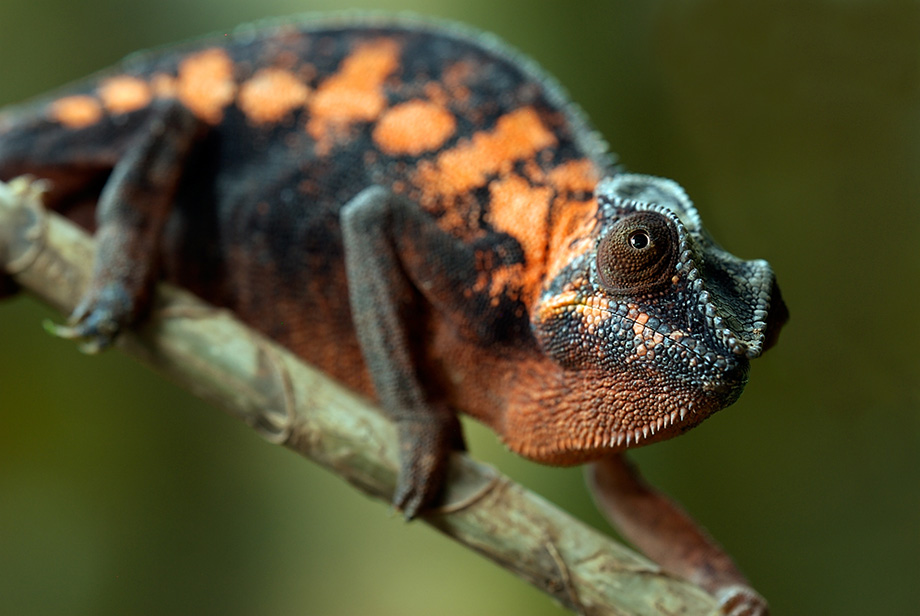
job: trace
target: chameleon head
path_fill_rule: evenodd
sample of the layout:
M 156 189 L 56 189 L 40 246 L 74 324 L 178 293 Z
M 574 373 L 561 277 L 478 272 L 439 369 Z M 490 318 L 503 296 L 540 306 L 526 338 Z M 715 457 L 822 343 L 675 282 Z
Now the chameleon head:
M 737 399 L 747 381 L 749 362 L 773 344 L 788 315 L 769 264 L 762 260 L 744 261 L 723 250 L 703 229 L 700 218 L 683 189 L 671 180 L 624 173 L 601 181 L 596 190 L 598 209 L 592 248 L 577 256 L 546 284 L 531 318 L 534 332 L 545 353 L 562 366 L 564 376 L 558 392 L 567 432 L 574 436 L 559 452 L 544 452 L 549 462 L 576 462 L 631 446 L 661 440 L 684 431 Z

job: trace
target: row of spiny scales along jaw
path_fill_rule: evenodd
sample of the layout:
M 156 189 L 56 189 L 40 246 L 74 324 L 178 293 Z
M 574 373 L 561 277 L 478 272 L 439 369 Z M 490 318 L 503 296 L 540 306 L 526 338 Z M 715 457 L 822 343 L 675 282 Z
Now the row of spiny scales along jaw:
M 701 382 L 706 380 L 706 374 L 718 373 L 728 367 L 728 360 L 723 356 L 709 350 L 704 343 L 678 329 L 669 329 L 667 325 L 653 315 L 643 322 L 636 318 L 632 313 L 648 314 L 649 308 L 637 307 L 624 313 L 623 309 L 618 309 L 614 316 L 620 319 L 622 324 L 633 329 L 641 325 L 641 334 L 636 334 L 636 339 L 641 339 L 641 345 L 657 337 L 658 341 L 651 350 L 656 352 L 659 346 L 665 348 L 664 353 L 657 353 L 671 358 L 646 355 L 644 359 L 651 361 L 678 361 L 693 371 L 699 373 L 697 377 Z M 697 412 L 697 403 L 692 399 L 681 402 L 669 413 L 659 415 L 634 428 L 619 430 L 606 436 L 606 442 L 602 444 L 611 447 L 633 446 L 661 431 L 683 422 L 689 417 Z
M 713 372 L 718 373 L 727 365 L 726 358 L 707 350 L 705 344 L 677 329 L 671 329 L 657 317 L 648 315 L 654 310 L 648 306 L 619 304 L 610 314 L 611 333 L 624 330 L 635 332 L 634 343 L 650 345 L 650 352 L 641 357 L 634 355 L 627 356 L 627 364 L 634 361 L 669 362 L 678 361 L 695 372 L 700 372 L 698 378 L 702 381 L 706 379 L 705 374 Z M 697 411 L 697 403 L 691 399 L 682 402 L 669 412 L 647 420 L 642 424 L 632 428 L 596 433 L 594 446 L 615 448 L 634 446 L 664 430 L 683 422 Z M 648 316 L 648 320 L 641 320 L 640 313 Z M 614 320 L 619 322 L 613 327 Z M 635 331 L 641 328 L 641 334 Z M 658 348 L 664 348 L 663 354 Z M 658 340 L 653 345 L 651 340 Z
M 687 405 L 682 406 L 668 414 L 659 416 L 657 420 L 631 430 L 621 430 L 607 436 L 606 442 L 597 443 L 601 446 L 614 447 L 633 446 L 663 430 L 684 421 L 687 417 L 695 412 L 693 402 L 689 401 Z
M 697 298 L 699 311 L 708 330 L 724 348 L 737 355 L 744 354 L 747 349 L 745 342 L 739 340 L 725 324 L 710 296 L 701 277 L 696 263 L 702 260 L 696 245 L 706 241 L 695 229 L 687 229 L 677 212 L 668 207 L 652 203 L 632 202 L 627 207 L 636 211 L 654 211 L 666 217 L 677 227 L 679 240 L 676 268 L 677 275 L 686 276 L 687 291 Z M 658 336 L 666 349 L 678 349 L 689 366 L 702 370 L 706 366 L 717 371 L 727 369 L 730 360 L 724 356 L 711 350 L 705 342 L 682 331 L 679 337 L 674 338 L 675 331 L 653 315 L 641 324 L 630 312 L 623 313 L 622 304 L 617 316 L 624 320 L 642 326 L 642 340 Z M 696 412 L 694 400 L 689 400 L 669 413 L 661 415 L 643 425 L 630 429 L 620 430 L 608 435 L 604 444 L 609 447 L 633 446 L 659 432 L 684 421 Z M 691 224 L 699 224 L 699 219 L 694 211 L 685 213 Z M 637 312 L 646 313 L 654 311 L 641 309 Z
M 722 371 L 717 362 L 725 357 L 710 353 L 706 346 L 678 328 L 672 329 L 668 324 L 652 314 L 657 311 L 651 306 L 624 301 L 608 307 L 605 302 L 591 301 L 597 297 L 590 293 L 571 305 L 569 310 L 578 311 L 578 306 L 607 314 L 599 322 L 594 334 L 602 340 L 609 337 L 611 343 L 620 346 L 629 342 L 649 344 L 650 340 L 656 340 L 654 344 L 655 356 L 650 353 L 640 357 L 635 354 L 627 354 L 625 362 L 680 362 L 695 374 L 694 379 L 700 387 L 710 377 L 715 377 Z M 607 429 L 586 431 L 582 436 L 594 448 L 620 448 L 624 445 L 633 446 L 685 420 L 698 412 L 697 402 L 690 397 L 672 396 L 669 392 L 675 387 L 680 388 L 680 383 L 663 384 L 664 391 L 674 403 L 674 408 L 667 412 L 634 419 L 641 419 L 628 428 L 621 429 L 611 426 Z M 585 339 L 584 351 L 596 353 L 599 338 Z M 547 295 L 554 296 L 559 290 L 548 290 Z M 594 286 L 585 281 L 586 291 Z M 628 333 L 630 337 L 625 339 L 624 333 Z
M 704 231 L 700 217 L 682 188 L 670 180 L 645 176 L 622 175 L 616 180 L 648 182 L 670 195 L 667 200 L 673 207 L 649 201 L 638 201 L 621 196 L 601 200 L 602 217 L 613 222 L 625 210 L 658 212 L 667 218 L 677 227 L 679 240 L 676 273 L 684 279 L 686 292 L 695 302 L 701 326 L 697 336 L 687 335 L 674 339 L 662 323 L 653 317 L 643 323 L 643 336 L 656 334 L 664 339 L 666 347 L 678 347 L 687 353 L 684 357 L 693 368 L 698 363 L 718 371 L 726 368 L 737 360 L 719 354 L 707 347 L 721 348 L 736 356 L 756 357 L 762 352 L 772 277 L 768 264 L 764 260 L 744 262 L 721 249 Z M 746 310 L 751 317 L 744 319 L 731 310 L 730 301 L 723 301 L 721 307 L 714 301 L 715 289 L 709 289 L 698 265 L 705 262 L 704 252 L 717 256 L 721 265 L 734 271 L 736 282 L 745 281 L 741 288 L 728 289 L 739 296 L 736 302 L 745 305 L 755 299 L 755 308 Z M 642 426 L 598 436 L 600 446 L 617 447 L 634 445 L 698 412 L 692 400 Z M 617 317 L 637 323 L 636 319 L 619 309 Z M 737 276 L 742 269 L 754 275 L 751 280 Z M 738 334 L 730 328 L 729 324 L 737 326 Z M 708 338 L 717 344 L 708 343 L 703 338 Z

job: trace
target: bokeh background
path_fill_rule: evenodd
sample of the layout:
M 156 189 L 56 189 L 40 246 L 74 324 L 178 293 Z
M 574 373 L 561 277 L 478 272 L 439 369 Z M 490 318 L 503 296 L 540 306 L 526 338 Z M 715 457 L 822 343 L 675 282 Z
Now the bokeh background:
M 914 1 L 806 0 L 742 3 L 733 0 L 549 2 L 530 0 L 354 2 L 351 7 L 400 9 L 457 19 L 497 33 L 557 76 L 632 170 L 673 177 L 689 190 L 714 236 L 739 256 L 771 260 L 793 315 L 778 347 L 754 365 L 751 383 L 740 401 L 689 435 L 634 454 L 650 479 L 680 501 L 724 543 L 779 614 L 916 614 L 920 608 L 920 343 L 917 285 L 920 279 L 920 4 Z M 0 615 L 76 614 L 551 615 L 564 612 L 549 599 L 503 571 L 418 524 L 405 524 L 382 503 L 370 501 L 324 471 L 258 438 L 252 431 L 114 352 L 89 358 L 41 331 L 42 318 L 61 319 L 25 296 L 0 303 Z M 0 9 L 0 104 L 22 100 L 112 63 L 130 52 L 217 31 L 263 17 L 342 8 L 338 2 L 298 0 L 4 0 Z M 543 468 L 508 455 L 486 430 L 471 425 L 473 452 L 593 525 L 606 529 L 586 494 L 580 471 Z

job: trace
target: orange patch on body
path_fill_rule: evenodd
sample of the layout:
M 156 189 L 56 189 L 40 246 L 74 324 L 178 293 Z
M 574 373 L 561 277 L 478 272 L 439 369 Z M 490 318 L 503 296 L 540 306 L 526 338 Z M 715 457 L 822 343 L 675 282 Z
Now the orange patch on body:
M 525 272 L 523 264 L 512 264 L 510 265 L 503 265 L 487 271 L 480 272 L 472 288 L 476 293 L 487 292 L 491 299 L 491 305 L 498 305 L 501 296 L 505 295 L 514 299 L 528 299 L 529 295 L 524 292 L 522 278 Z
M 449 111 L 440 105 L 422 100 L 413 100 L 395 106 L 385 112 L 378 122 L 373 132 L 373 139 L 381 150 L 390 155 L 417 155 L 440 148 L 456 131 L 456 119 Z
M 532 186 L 527 180 L 513 174 L 506 177 L 494 180 L 490 185 L 490 200 L 486 220 L 495 230 L 506 233 L 517 240 L 520 244 L 524 254 L 524 264 L 519 276 L 511 281 L 512 286 L 521 288 L 522 297 L 527 303 L 535 297 L 541 285 L 545 262 L 547 231 L 547 219 L 553 192 L 549 186 Z M 508 281 L 502 281 L 501 277 L 494 277 L 490 291 L 492 295 L 505 291 L 508 285 Z M 501 283 L 497 288 L 496 282 Z
M 372 121 L 383 111 L 387 103 L 383 88 L 385 80 L 398 67 L 400 47 L 394 40 L 383 38 L 359 45 L 342 63 L 339 71 L 324 81 L 317 89 L 309 105 L 311 117 L 306 130 L 317 142 L 317 150 L 322 153 L 329 152 L 337 135 L 354 123 Z
M 548 210 L 553 191 L 548 187 L 532 187 L 529 182 L 517 175 L 509 175 L 508 177 L 495 180 L 490 185 L 490 204 L 486 219 L 496 230 L 507 233 L 520 242 L 528 264 L 542 262 L 545 252 Z
M 150 86 L 155 97 L 160 98 L 172 98 L 178 96 L 178 89 L 177 80 L 174 76 L 163 73 L 155 73 L 150 81 Z
M 553 205 L 554 218 L 551 224 L 547 278 L 554 278 L 568 264 L 575 258 L 593 248 L 594 236 L 596 228 L 597 202 L 593 197 L 587 200 L 580 200 L 570 197 L 566 197 L 563 193 L 585 193 L 592 194 L 600 177 L 600 171 L 590 159 L 579 159 L 565 162 L 551 169 L 546 175 L 547 181 L 560 193 Z
M 586 201 L 580 201 L 558 197 L 553 206 L 554 218 L 551 224 L 547 273 L 547 278 L 553 278 L 576 257 L 585 253 L 593 248 L 597 223 L 597 202 L 593 198 Z
M 280 121 L 293 111 L 305 105 L 310 92 L 308 86 L 292 73 L 279 68 L 267 68 L 258 71 L 251 78 L 241 85 L 238 98 L 240 108 L 250 121 L 258 124 Z
M 77 95 L 61 98 L 51 103 L 49 112 L 52 119 L 71 129 L 80 129 L 98 122 L 103 116 L 103 109 L 101 104 L 96 98 L 86 95 Z
M 103 105 L 109 112 L 117 114 L 132 112 L 145 107 L 151 102 L 153 95 L 150 85 L 145 81 L 136 77 L 124 75 L 110 78 L 103 81 L 98 88 L 98 94 Z
M 218 48 L 210 48 L 197 53 L 183 60 L 179 66 L 176 86 L 178 99 L 197 116 L 210 124 L 217 124 L 222 120 L 224 108 L 234 100 L 236 89 L 233 73 L 234 65 L 226 51 Z
M 452 207 L 445 210 L 438 216 L 437 223 L 440 228 L 456 237 L 469 241 L 481 235 L 481 230 L 476 222 L 475 217 L 478 213 L 478 209 Z
M 585 159 L 580 159 L 566 162 L 557 166 L 548 173 L 549 182 L 560 191 L 582 192 L 593 193 L 596 185 L 600 178 L 598 170 L 592 161 Z
M 500 117 L 492 131 L 475 133 L 472 138 L 462 142 L 452 149 L 442 153 L 433 161 L 427 161 L 421 164 L 415 178 L 417 183 L 422 189 L 426 200 L 435 200 L 439 197 L 454 197 L 483 185 L 490 174 L 510 171 L 513 162 L 533 156 L 539 151 L 556 143 L 556 137 L 543 124 L 534 108 L 526 107 Z

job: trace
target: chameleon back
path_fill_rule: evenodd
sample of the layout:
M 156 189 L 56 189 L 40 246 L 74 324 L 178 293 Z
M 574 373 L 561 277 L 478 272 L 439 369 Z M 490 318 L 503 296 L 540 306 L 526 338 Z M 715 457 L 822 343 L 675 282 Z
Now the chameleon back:
M 129 149 L 162 99 L 177 99 L 208 126 L 183 165 L 183 175 L 163 238 L 162 276 L 230 309 L 254 327 L 275 338 L 346 383 L 366 392 L 370 391 L 350 322 L 338 214 L 340 208 L 368 185 L 386 186 L 418 204 L 445 230 L 468 244 L 473 265 L 451 282 L 469 290 L 451 312 L 477 315 L 479 333 L 515 344 L 529 335 L 528 311 L 548 266 L 549 242 L 564 243 L 567 232 L 594 217 L 593 185 L 614 167 L 604 145 L 554 83 L 527 60 L 486 35 L 410 21 L 396 23 L 371 21 L 365 24 L 316 23 L 242 29 L 229 36 L 132 56 L 120 65 L 34 104 L 0 115 L 0 179 L 26 172 L 53 179 L 52 205 L 92 228 L 89 207 L 117 160 Z

